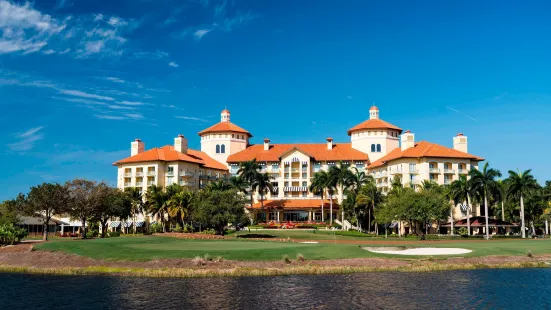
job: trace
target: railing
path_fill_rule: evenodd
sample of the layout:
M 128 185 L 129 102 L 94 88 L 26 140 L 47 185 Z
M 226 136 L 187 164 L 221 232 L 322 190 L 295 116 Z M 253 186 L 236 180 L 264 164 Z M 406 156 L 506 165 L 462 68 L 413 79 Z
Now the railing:
M 148 181 L 147 184 L 149 186 L 157 184 L 154 182 L 156 181 Z
M 454 174 L 455 172 L 455 170 L 453 169 L 444 169 L 444 173 L 447 174 Z
M 391 175 L 400 174 L 404 173 L 400 170 L 390 170 L 389 173 Z
M 181 181 L 178 183 L 182 186 L 193 186 L 195 183 L 196 182 L 188 181 Z
M 420 184 L 420 181 L 418 180 L 410 180 L 410 182 L 408 183 L 416 185 Z
M 124 187 L 131 187 L 132 186 L 131 183 L 125 182 L 124 185 Z
M 136 176 L 140 177 L 144 175 L 143 171 L 137 171 L 136 174 Z
M 460 169 L 462 168 L 458 169 L 458 173 L 461 174 L 468 174 L 468 170 L 466 169 Z
M 184 176 L 189 177 L 195 175 L 191 172 L 187 171 L 183 171 L 181 174 L 181 176 Z
M 148 171 L 147 174 L 149 176 L 155 176 L 156 175 L 156 171 Z
M 288 168 L 284 168 L 284 172 L 289 172 L 290 169 Z
M 208 179 L 208 176 L 206 175 L 199 175 L 199 178 L 202 179 Z
M 386 182 L 381 182 L 376 184 L 378 185 L 376 186 L 388 186 L 388 183 Z
M 267 173 L 267 169 L 265 168 L 261 169 L 258 171 L 262 174 Z
M 124 173 L 124 177 L 132 177 L 132 173 L 131 172 L 129 173 Z
M 409 169 L 409 173 L 412 174 L 418 174 L 418 169 Z
M 207 177 L 211 180 L 215 180 L 219 178 L 219 177 L 211 175 L 212 176 Z
M 142 187 L 143 186 L 143 182 L 136 182 L 136 187 Z
M 429 168 L 429 173 L 440 173 L 440 169 L 436 168 Z
M 174 171 L 167 171 L 166 174 L 168 176 L 174 176 Z
M 451 184 L 452 182 L 452 180 L 450 179 L 444 179 L 444 184 L 447 185 Z
M 296 173 L 300 172 L 302 171 L 298 168 L 293 168 L 292 167 L 291 172 Z

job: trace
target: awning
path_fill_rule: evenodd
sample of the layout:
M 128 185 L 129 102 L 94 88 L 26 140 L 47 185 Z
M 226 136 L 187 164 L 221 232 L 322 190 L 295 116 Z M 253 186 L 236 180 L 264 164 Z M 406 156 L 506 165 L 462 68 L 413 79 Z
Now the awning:
M 389 227 L 390 228 L 395 228 L 397 227 L 399 223 L 398 221 L 395 221 L 391 223 Z
M 137 228 L 142 227 L 145 225 L 145 222 L 143 221 L 140 221 L 136 222 L 136 227 L 139 227 Z
M 292 186 L 290 187 L 284 187 L 284 192 L 293 192 L 308 191 L 308 188 L 305 186 Z
M 128 228 L 128 227 L 132 227 L 133 223 L 134 222 L 124 222 L 123 225 L 123 227 Z
M 116 221 L 112 221 L 114 222 L 111 222 L 109 226 L 113 228 L 117 228 L 120 227 L 121 223 L 122 222 Z

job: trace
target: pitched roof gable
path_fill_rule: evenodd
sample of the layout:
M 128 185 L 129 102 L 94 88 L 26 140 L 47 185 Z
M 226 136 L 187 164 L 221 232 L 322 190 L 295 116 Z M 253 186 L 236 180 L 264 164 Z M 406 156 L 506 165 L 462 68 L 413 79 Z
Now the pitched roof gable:
M 346 160 L 369 161 L 368 155 L 367 154 L 352 148 L 350 143 L 334 143 L 331 150 L 327 149 L 327 144 L 271 144 L 269 150 L 265 151 L 262 144 L 251 145 L 245 149 L 229 156 L 227 160 L 230 163 L 235 163 L 247 161 L 254 159 L 258 161 L 279 162 L 282 155 L 295 148 L 305 154 L 310 156 L 317 161 L 333 161 Z
M 368 168 L 373 168 L 381 166 L 393 160 L 401 158 L 421 158 L 425 157 L 444 158 L 460 158 L 478 161 L 484 160 L 483 158 L 437 144 L 424 141 L 415 144 L 415 146 L 402 151 L 401 148 L 396 148 L 386 155 L 369 165 Z
M 223 121 L 225 122 L 220 122 L 208 128 L 203 130 L 198 133 L 199 135 L 200 136 L 206 133 L 217 132 L 235 132 L 247 134 L 250 138 L 253 135 L 251 134 L 246 130 L 228 121 Z
M 355 131 L 356 131 L 364 129 L 391 129 L 400 131 L 401 134 L 402 130 L 402 129 L 394 125 L 382 120 L 378 119 L 369 119 L 355 126 L 348 130 L 348 134 L 349 136 Z
M 118 165 L 128 163 L 148 162 L 155 161 L 163 161 L 167 162 L 176 161 L 181 161 L 199 164 L 205 167 L 220 170 L 227 170 L 227 166 L 217 161 L 210 157 L 205 153 L 197 150 L 188 149 L 188 153 L 183 153 L 176 151 L 172 145 L 167 145 L 160 148 L 154 148 L 130 157 L 117 161 L 112 165 Z

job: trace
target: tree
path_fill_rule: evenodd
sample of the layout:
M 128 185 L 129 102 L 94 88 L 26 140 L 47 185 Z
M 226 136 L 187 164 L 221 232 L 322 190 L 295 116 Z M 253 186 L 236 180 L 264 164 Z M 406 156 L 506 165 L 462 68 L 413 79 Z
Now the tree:
M 265 195 L 267 191 L 273 191 L 274 189 L 273 184 L 272 186 L 271 179 L 272 179 L 267 173 L 261 174 L 263 173 L 258 173 L 252 181 L 251 186 L 253 192 L 258 191 L 260 195 L 261 206 L 261 210 L 264 210 L 264 195 Z
M 95 194 L 97 201 L 96 208 L 92 219 L 98 221 L 101 227 L 101 238 L 105 238 L 106 233 L 108 228 L 106 223 L 111 219 L 116 217 L 121 218 L 128 217 L 132 212 L 134 202 L 132 196 L 127 193 L 129 192 L 123 192 L 119 189 L 110 187 L 102 181 L 95 188 Z
M 329 181 L 329 176 L 327 172 L 322 170 L 319 171 L 315 173 L 314 173 L 309 190 L 314 193 L 319 193 L 320 194 L 321 202 L 321 221 L 324 222 L 324 196 L 327 185 Z M 331 204 L 332 206 L 332 201 Z
M 507 186 L 507 194 L 509 198 L 520 200 L 520 206 L 521 232 L 522 238 L 526 238 L 525 231 L 525 217 L 524 202 L 524 198 L 536 189 L 538 186 L 537 182 L 531 173 L 530 169 L 523 172 L 517 172 L 510 170 L 508 180 L 507 178 L 505 182 Z
M 357 194 L 358 194 L 361 188 L 365 185 L 371 182 L 375 182 L 373 176 L 369 175 L 362 171 L 359 171 L 355 166 L 354 169 L 354 173 L 350 173 L 348 182 L 351 189 Z
M 468 235 L 472 234 L 471 233 L 470 226 L 470 214 L 471 206 L 470 191 L 471 191 L 470 187 L 470 183 L 465 175 L 460 175 L 458 180 L 453 181 L 450 187 L 450 193 L 455 205 L 459 204 L 463 204 L 467 203 L 466 218 L 467 216 L 467 225 Z
M 71 218 L 80 220 L 81 224 L 81 236 L 84 240 L 87 238 L 86 233 L 86 220 L 92 217 L 97 206 L 97 197 L 94 195 L 95 193 L 96 182 L 82 179 L 76 179 L 65 183 L 68 190 L 70 199 L 70 206 L 68 212 Z
M 247 191 L 248 185 L 246 181 L 242 178 L 238 176 L 232 176 L 229 180 L 229 182 L 231 186 L 231 188 L 237 190 L 238 193 L 243 193 L 241 194 L 247 195 L 248 192 Z
M 489 229 L 488 198 L 489 196 L 498 192 L 498 187 L 496 178 L 501 177 L 501 172 L 498 170 L 489 167 L 489 163 L 487 161 L 484 166 L 482 171 L 476 169 L 472 169 L 469 173 L 471 186 L 471 190 L 477 194 L 484 199 L 485 214 L 486 226 L 486 239 L 489 240 Z
M 167 203 L 168 205 L 168 211 L 171 216 L 176 218 L 179 223 L 182 227 L 185 219 L 189 214 L 191 207 L 193 199 L 193 192 L 192 192 L 184 188 L 171 196 Z
M 237 172 L 241 179 L 248 183 L 250 185 L 259 173 L 260 167 L 260 166 L 256 161 L 256 159 L 254 159 L 250 161 L 242 162 L 240 165 L 240 167 Z M 253 200 L 253 192 L 255 192 L 251 190 L 250 194 L 250 198 L 251 208 L 252 206 L 254 201 Z
M 384 197 L 380 189 L 378 189 L 373 179 L 371 179 L 368 183 L 361 188 L 356 198 L 356 205 L 364 205 L 368 206 L 368 232 L 371 232 L 371 228 L 372 224 L 371 219 L 371 214 L 375 214 L 375 206 L 384 201 Z
M 237 195 L 237 190 L 227 190 L 225 191 L 202 191 L 198 192 L 193 201 L 194 207 L 194 220 L 201 224 L 204 228 L 211 228 L 215 230 L 218 235 L 223 235 L 225 227 L 230 223 L 238 227 L 247 224 L 249 220 L 244 210 L 245 206 L 243 198 L 239 195 Z
M 215 190 L 222 191 L 227 190 L 232 188 L 232 185 L 226 181 L 222 180 L 220 180 L 218 181 L 209 183 L 206 187 L 206 190 Z
M 146 195 L 146 200 L 145 205 L 148 212 L 159 217 L 163 228 L 163 232 L 166 232 L 165 214 L 167 213 L 168 209 L 167 201 L 169 200 L 169 195 L 164 191 L 162 187 L 153 185 L 148 188 Z
M 11 224 L 16 225 L 19 221 L 19 217 L 21 213 L 25 199 L 24 195 L 20 193 L 16 199 L 9 200 L 3 201 L 5 202 L 0 203 L 0 225 L 9 225 Z
M 350 186 L 350 181 L 352 177 L 352 173 L 347 166 L 340 162 L 338 166 L 337 165 L 333 166 L 329 169 L 329 184 L 333 187 L 337 188 L 339 194 L 340 199 L 339 204 L 341 207 L 342 217 L 341 219 L 344 226 L 344 208 L 342 208 L 342 204 L 344 195 L 344 191 Z
M 130 201 L 131 205 L 130 214 L 133 220 L 133 232 L 135 235 L 136 231 L 136 218 L 139 213 L 143 213 L 144 211 L 144 205 L 143 196 L 140 189 L 135 187 L 128 187 L 130 188 L 125 188 L 124 192 L 125 192 Z
M 68 211 L 70 198 L 69 193 L 66 187 L 56 183 L 44 183 L 35 187 L 31 187 L 30 191 L 25 200 L 24 205 L 24 210 L 27 215 L 40 217 L 42 221 L 44 230 L 43 237 L 44 242 L 48 240 L 48 225 L 54 214 L 60 214 Z

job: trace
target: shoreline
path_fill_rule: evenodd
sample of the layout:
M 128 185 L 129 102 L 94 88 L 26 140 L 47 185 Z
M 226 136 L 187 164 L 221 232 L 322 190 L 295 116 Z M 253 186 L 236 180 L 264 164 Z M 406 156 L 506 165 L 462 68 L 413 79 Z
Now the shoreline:
M 134 268 L 95 266 L 83 267 L 69 267 L 43 268 L 28 266 L 12 266 L 0 265 L 0 273 L 39 275 L 78 276 L 109 276 L 155 278 L 196 278 L 219 277 L 240 277 L 263 276 L 308 275 L 341 274 L 378 272 L 432 272 L 458 270 L 497 269 L 540 268 L 551 268 L 551 263 L 543 261 L 535 261 L 531 262 L 518 262 L 495 264 L 474 263 L 470 264 L 440 264 L 397 266 L 376 267 L 342 266 L 338 267 L 334 266 L 328 267 L 312 265 L 292 266 L 281 268 L 247 268 L 239 267 L 230 269 L 158 268 Z
M 86 276 L 111 276 L 134 277 L 169 278 L 235 277 L 248 276 L 316 275 L 327 274 L 342 274 L 376 272 L 424 272 L 458 270 L 527 268 L 551 268 L 551 255 L 517 256 L 448 257 L 406 258 L 402 257 L 390 258 L 354 258 L 323 260 L 300 260 L 292 258 L 286 262 L 282 260 L 272 261 L 242 261 L 218 259 L 202 259 L 198 262 L 194 259 L 164 259 L 145 261 L 121 261 L 99 260 L 77 255 L 51 251 L 33 251 L 31 243 L 0 249 L 0 273 L 11 273 L 45 275 Z

